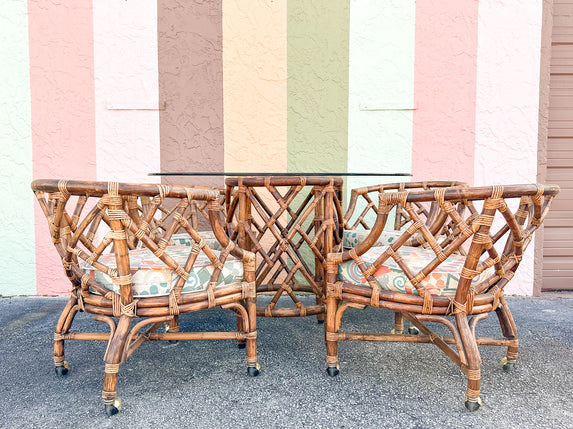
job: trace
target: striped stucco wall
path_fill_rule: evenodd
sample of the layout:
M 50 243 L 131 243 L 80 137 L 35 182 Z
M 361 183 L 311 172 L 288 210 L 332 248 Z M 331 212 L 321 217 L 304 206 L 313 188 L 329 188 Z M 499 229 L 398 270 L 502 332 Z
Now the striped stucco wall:
M 350 0 L 333 1 L 321 0 L 310 2 L 303 0 L 287 0 L 287 67 L 288 71 L 287 98 L 288 109 L 287 134 L 288 171 L 347 171 L 348 140 L 348 80 L 349 26 Z
M 0 259 L 0 269 L 2 276 L 0 283 L 0 294 L 36 294 L 35 253 L 34 198 L 29 188 L 33 173 L 30 98 L 30 72 L 27 6 L 25 2 L 14 0 L 3 2 L 3 10 L 0 16 L 0 89 L 0 179 L 3 185 L 4 197 L 0 210 L 3 229 L 0 251 L 4 257 Z
M 270 3 L 264 0 L 246 0 L 241 2 L 227 1 L 223 2 L 223 84 L 224 109 L 224 166 L 226 171 L 233 172 L 239 171 L 284 172 L 287 168 L 287 0 L 278 0 Z
M 81 179 L 96 179 L 95 113 L 94 96 L 93 16 L 92 2 L 88 0 L 79 0 L 74 2 L 56 3 L 47 1 L 29 2 L 28 14 L 29 24 L 28 32 L 29 36 L 31 105 L 31 121 L 33 152 L 33 178 L 50 177 L 71 177 Z M 52 294 L 65 293 L 70 287 L 50 238 L 46 220 L 37 203 L 35 209 L 36 241 L 36 271 L 37 275 L 36 292 L 40 294 Z
M 526 2 L 518 0 L 481 0 L 479 14 L 477 70 L 475 155 L 474 159 L 475 185 L 522 183 L 535 183 L 537 175 L 538 125 L 542 12 L 543 0 L 533 0 Z M 508 286 L 508 293 L 531 295 L 533 290 L 535 243 L 531 243 L 512 282 Z M 519 19 L 515 19 L 514 12 L 519 8 Z
M 344 0 L 340 1 L 266 0 L 182 2 L 171 0 L 152 2 L 77 1 L 61 2 L 11 0 L 0 13 L 3 59 L 0 68 L 3 116 L 0 122 L 2 175 L 10 190 L 10 211 L 5 210 L 11 227 L 0 251 L 14 256 L 0 285 L 0 295 L 65 293 L 69 287 L 50 241 L 46 223 L 28 188 L 31 178 L 58 177 L 149 182 L 158 180 L 146 174 L 156 171 L 240 171 L 397 172 L 412 173 L 414 179 L 455 179 L 477 184 L 535 181 L 542 11 L 542 0 L 523 2 L 516 0 Z M 523 262 L 522 277 L 509 291 L 524 294 L 533 293 L 533 254 Z M 176 179 L 180 183 L 221 185 L 223 179 Z M 381 178 L 360 179 L 348 179 L 347 188 L 380 182 Z
M 414 103 L 414 67 L 415 1 L 385 1 L 370 0 L 352 3 L 350 13 L 348 131 L 348 172 L 391 172 L 412 173 L 412 142 Z M 357 187 L 380 183 L 381 177 L 348 177 L 347 182 L 347 192 Z M 383 177 L 388 182 L 409 180 L 409 178 Z
M 148 172 L 160 170 L 159 110 L 165 105 L 159 98 L 158 61 L 158 36 L 157 2 L 118 2 L 114 0 L 99 0 L 94 2 L 93 17 L 95 96 L 96 146 L 96 161 L 97 179 L 102 180 L 142 181 L 155 182 L 155 178 L 147 176 Z

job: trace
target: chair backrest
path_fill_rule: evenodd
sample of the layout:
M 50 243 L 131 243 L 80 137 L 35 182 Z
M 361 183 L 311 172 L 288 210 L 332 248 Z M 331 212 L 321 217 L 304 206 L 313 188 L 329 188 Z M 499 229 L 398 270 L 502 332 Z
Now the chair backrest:
M 211 276 L 210 284 L 217 282 L 224 262 L 231 252 L 242 259 L 245 252 L 237 247 L 229 240 L 224 231 L 224 217 L 220 203 L 220 192 L 216 190 L 201 189 L 179 186 L 60 180 L 34 180 L 32 188 L 48 221 L 52 240 L 61 258 L 66 274 L 74 286 L 87 292 L 88 288 L 100 294 L 117 300 L 109 290 L 85 274 L 80 265 L 83 261 L 112 279 L 114 284 L 119 287 L 122 305 L 129 305 L 133 300 L 130 249 L 135 249 L 141 242 L 141 247 L 148 250 L 151 257 L 155 257 L 179 277 L 170 290 L 170 304 L 179 297 L 191 270 L 199 254 L 204 254 L 215 268 Z M 224 249 L 219 253 L 212 250 L 199 234 L 188 213 L 199 206 L 206 209 L 211 227 Z M 193 244 L 187 247 L 185 258 L 176 260 L 166 250 L 173 234 L 182 229 L 191 237 Z M 114 258 L 109 258 L 110 252 L 114 254 Z
M 522 259 L 523 252 L 532 239 L 533 234 L 542 223 L 553 199 L 559 191 L 559 186 L 523 185 L 481 187 L 455 187 L 413 191 L 381 192 L 375 222 L 368 237 L 354 248 L 337 255 L 332 253 L 329 263 L 338 263 L 355 259 L 365 280 L 371 287 L 379 289 L 373 274 L 390 258 L 395 261 L 420 296 L 427 300 L 430 307 L 432 298 L 425 285 L 428 277 L 450 256 L 465 246 L 465 261 L 461 270 L 453 306 L 463 308 L 466 304 L 471 306 L 476 295 L 486 292 L 497 296 L 514 274 Z M 365 264 L 361 257 L 374 244 L 384 228 L 390 212 L 399 207 L 406 212 L 408 219 L 401 235 L 392 245 L 388 246 L 372 264 Z M 419 243 L 432 250 L 435 255 L 430 262 L 421 269 L 414 269 L 406 264 L 400 254 L 401 247 Z M 420 204 L 432 203 L 437 209 L 437 217 L 446 216 L 446 224 L 452 224 L 452 235 L 442 239 L 431 231 L 431 227 L 418 212 Z M 471 283 L 479 277 L 480 281 Z
M 358 231 L 366 232 L 371 229 L 376 219 L 378 194 L 383 193 L 438 189 L 452 187 L 468 187 L 466 183 L 454 181 L 425 181 L 423 182 L 404 182 L 383 184 L 352 189 L 349 204 L 343 219 L 343 224 L 345 232 Z M 433 235 L 450 235 L 453 225 L 448 222 L 444 213 L 439 210 L 439 206 L 436 201 L 413 202 L 417 216 L 426 224 Z M 411 216 L 399 202 L 394 208 L 385 226 L 385 230 L 398 232 L 409 223 Z M 463 211 L 465 206 L 463 201 L 458 204 L 457 211 Z M 410 245 L 417 245 L 412 239 Z M 384 239 L 384 243 L 388 240 Z

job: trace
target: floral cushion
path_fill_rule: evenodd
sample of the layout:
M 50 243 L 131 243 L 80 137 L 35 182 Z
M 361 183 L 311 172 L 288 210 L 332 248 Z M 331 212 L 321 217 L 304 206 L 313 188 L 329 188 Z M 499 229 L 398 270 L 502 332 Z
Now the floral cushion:
M 180 245 L 191 246 L 194 242 L 194 241 L 187 232 L 181 233 L 173 234 L 170 241 L 169 246 L 175 246 Z M 200 236 L 212 250 L 221 250 L 222 246 L 215 236 L 213 232 L 209 230 L 210 231 L 198 231 Z M 139 241 L 137 247 L 139 248 L 143 247 L 141 241 Z
M 343 246 L 347 249 L 355 247 L 366 239 L 370 232 L 370 230 L 345 230 L 343 237 Z M 392 244 L 395 240 L 401 236 L 402 231 L 388 230 L 383 230 L 378 239 L 373 246 L 387 246 Z
M 133 293 L 135 297 L 143 297 L 168 295 L 179 277 L 147 248 L 142 248 L 129 251 L 132 279 Z M 181 293 L 187 293 L 204 290 L 208 284 L 214 268 L 205 254 L 200 252 Z M 218 285 L 235 283 L 243 280 L 243 263 L 237 259 L 228 259 L 224 265 L 218 280 Z M 119 292 L 120 288 L 112 280 L 109 276 L 83 261 L 79 267 L 93 279 L 109 290 Z M 182 245 L 178 246 L 170 246 L 164 251 L 180 265 L 184 266 L 190 251 L 189 246 Z M 97 261 L 111 268 L 116 268 L 115 254 L 111 253 L 101 256 Z M 219 251 L 213 251 L 218 257 Z
M 455 295 L 461 272 L 465 262 L 465 256 L 453 254 L 424 279 L 423 284 L 434 295 L 450 296 Z M 376 280 L 382 289 L 418 295 L 417 291 L 391 256 L 374 274 Z M 436 257 L 432 250 L 415 247 L 403 246 L 397 251 L 412 272 L 417 273 Z M 357 285 L 368 285 L 356 263 L 352 260 L 339 265 L 338 275 L 340 280 Z M 386 250 L 387 246 L 370 248 L 362 257 L 367 264 L 372 263 Z M 490 267 L 475 278 L 472 283 L 478 283 L 485 279 L 493 273 L 494 268 Z

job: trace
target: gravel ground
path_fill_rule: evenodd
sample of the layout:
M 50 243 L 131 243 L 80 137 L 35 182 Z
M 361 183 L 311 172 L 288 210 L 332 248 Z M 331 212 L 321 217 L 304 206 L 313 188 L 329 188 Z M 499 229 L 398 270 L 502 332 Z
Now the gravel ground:
M 520 334 L 520 358 L 515 373 L 504 374 L 499 364 L 504 349 L 482 346 L 482 408 L 476 413 L 467 412 L 463 404 L 466 384 L 464 373 L 434 346 L 423 344 L 344 342 L 339 345 L 341 374 L 331 379 L 325 374 L 325 350 L 322 325 L 318 325 L 315 318 L 259 319 L 258 349 L 262 372 L 256 379 L 246 376 L 245 352 L 229 341 L 183 341 L 176 345 L 160 342 L 145 343 L 119 370 L 118 392 L 123 402 L 123 410 L 117 416 L 107 417 L 100 398 L 103 378 L 105 342 L 67 342 L 66 356 L 72 367 L 66 378 L 55 377 L 52 360 L 53 329 L 66 299 L 49 297 L 0 298 L 0 428 L 144 428 L 187 427 L 280 428 L 284 427 L 327 428 L 381 427 L 390 428 L 573 428 L 573 407 L 570 402 L 573 389 L 573 297 L 508 298 Z M 389 312 L 369 308 L 347 312 L 342 326 L 371 332 L 391 329 L 393 315 Z M 232 311 L 214 310 L 181 316 L 182 329 L 233 329 L 235 321 Z M 479 333 L 488 336 L 498 336 L 497 318 L 491 315 L 477 325 Z M 104 330 L 103 324 L 93 321 L 89 315 L 79 314 L 74 325 L 76 329 Z

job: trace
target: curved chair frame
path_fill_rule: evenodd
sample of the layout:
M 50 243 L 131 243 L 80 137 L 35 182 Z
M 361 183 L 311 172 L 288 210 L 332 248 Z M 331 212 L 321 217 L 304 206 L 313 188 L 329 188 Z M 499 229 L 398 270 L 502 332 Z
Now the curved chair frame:
M 345 231 L 354 231 L 359 230 L 370 231 L 376 219 L 378 205 L 375 202 L 379 194 L 385 192 L 396 192 L 430 190 L 452 187 L 468 187 L 467 183 L 455 181 L 419 181 L 417 182 L 399 182 L 363 187 L 352 189 L 349 203 L 342 222 Z M 453 222 L 446 223 L 447 217 L 445 212 L 441 211 L 436 201 L 418 202 L 413 203 L 416 215 L 426 224 L 431 234 L 452 241 Z M 392 224 L 386 223 L 385 230 L 399 231 L 410 222 L 411 216 L 398 201 L 393 211 L 394 219 Z M 404 332 L 404 318 L 402 312 L 395 312 L 394 327 L 392 333 L 400 334 Z M 418 246 L 426 244 L 424 240 L 418 241 L 418 236 L 414 236 L 408 241 L 407 246 Z M 420 331 L 412 325 L 407 328 L 407 333 L 416 334 Z M 464 210 L 465 206 L 462 201 L 457 208 L 460 213 Z
M 107 413 L 111 415 L 119 411 L 121 404 L 116 392 L 117 378 L 120 365 L 145 341 L 154 340 L 231 339 L 246 343 L 248 374 L 253 376 L 259 373 L 256 350 L 256 320 L 255 265 L 254 254 L 236 247 L 225 234 L 223 214 L 218 191 L 177 186 L 58 180 L 35 180 L 31 186 L 48 221 L 51 237 L 73 288 L 69 300 L 58 321 L 54 337 L 54 354 L 55 370 L 58 375 L 66 375 L 69 367 L 64 354 L 64 345 L 66 340 L 103 340 L 108 342 L 104 358 L 105 372 L 102 395 Z M 130 261 L 131 249 L 135 249 L 139 244 L 161 262 L 162 268 L 172 271 L 175 276 L 168 295 L 133 297 L 132 270 L 137 270 Z M 242 329 L 236 332 L 179 332 L 177 319 L 180 314 L 216 307 L 230 308 L 237 313 Z M 197 203 L 206 205 L 211 228 L 224 249 L 218 254 L 209 247 L 189 220 L 188 211 Z M 212 271 L 206 288 L 186 293 L 181 293 L 200 253 L 205 256 Z M 78 312 L 92 313 L 96 321 L 103 322 L 109 326 L 109 333 L 85 332 L 70 332 L 72 322 Z M 173 234 L 182 228 L 192 239 L 193 245 L 183 248 L 186 261 L 179 264 L 169 253 L 169 243 Z M 235 257 L 243 267 L 243 280 L 221 285 L 220 275 L 226 262 L 230 261 Z M 117 287 L 117 292 L 108 289 L 85 272 L 86 264 L 109 277 Z M 165 324 L 171 325 L 167 332 L 157 332 Z M 167 212 L 161 209 L 165 206 L 171 207 Z M 161 224 L 162 229 L 153 226 Z M 114 260 L 113 264 L 104 261 Z
M 501 186 L 466 188 L 444 188 L 424 191 L 380 192 L 376 221 L 369 236 L 355 248 L 341 253 L 330 253 L 327 258 L 327 301 L 326 334 L 328 375 L 334 376 L 339 372 L 337 344 L 343 340 L 392 341 L 434 343 L 463 370 L 467 377 L 466 407 L 472 411 L 480 408 L 480 357 L 478 345 L 495 345 L 508 347 L 502 363 L 505 370 L 511 370 L 515 365 L 518 354 L 518 343 L 516 326 L 504 297 L 504 288 L 514 275 L 522 259 L 524 250 L 543 221 L 554 197 L 559 191 L 558 186 L 510 185 Z M 420 335 L 345 332 L 341 330 L 343 313 L 350 307 L 364 308 L 366 306 L 389 309 L 401 313 L 421 331 Z M 470 243 L 463 267 L 458 274 L 459 282 L 454 296 L 439 296 L 430 294 L 426 282 L 428 277 L 446 259 Z M 384 228 L 390 212 L 400 205 L 410 216 L 407 229 L 369 265 L 362 257 L 376 241 Z M 444 213 L 453 224 L 453 237 L 440 242 L 416 212 L 417 203 L 436 203 L 439 207 L 441 217 Z M 390 258 L 396 262 L 417 293 L 409 294 L 382 289 L 373 275 Z M 435 258 L 419 271 L 412 270 L 399 254 L 399 249 L 414 239 L 434 251 Z M 479 338 L 475 332 L 477 322 L 495 310 L 498 317 L 503 338 Z M 357 285 L 337 280 L 339 265 L 349 261 L 356 262 L 367 286 Z M 438 322 L 446 326 L 453 334 L 449 337 L 438 336 L 425 323 Z M 507 203 L 512 199 L 519 200 L 519 207 L 513 214 Z M 466 210 L 460 213 L 458 207 L 462 202 Z M 471 281 L 480 275 L 481 280 L 476 284 Z M 475 208 L 481 206 L 481 212 Z

